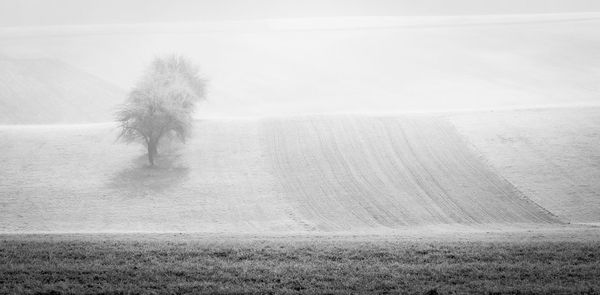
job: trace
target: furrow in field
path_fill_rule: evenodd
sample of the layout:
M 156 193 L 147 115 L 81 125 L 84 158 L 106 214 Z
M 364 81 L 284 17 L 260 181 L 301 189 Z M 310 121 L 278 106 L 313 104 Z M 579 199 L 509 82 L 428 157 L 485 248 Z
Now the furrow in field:
M 0 160 L 3 164 L 0 174 L 0 232 L 209 232 L 248 233 L 281 232 L 287 233 L 348 231 L 363 232 L 433 225 L 459 225 L 539 223 L 557 222 L 553 216 L 526 198 L 508 182 L 497 175 L 473 153 L 451 126 L 436 117 L 412 116 L 393 118 L 359 116 L 317 116 L 280 119 L 242 120 L 208 120 L 195 123 L 193 137 L 185 144 L 161 145 L 156 167 L 147 167 L 145 151 L 141 146 L 115 143 L 116 130 L 112 124 L 44 127 L 0 127 Z
M 437 118 L 416 116 L 412 117 L 390 118 L 341 116 L 337 117 L 306 117 L 293 120 L 268 120 L 263 122 L 266 150 L 271 151 L 273 173 L 276 177 L 280 191 L 299 211 L 301 215 L 321 230 L 345 230 L 363 228 L 392 228 L 405 226 L 447 224 L 492 224 L 547 223 L 557 222 L 556 218 L 535 204 L 529 201 L 507 181 L 497 175 L 477 157 L 448 123 Z

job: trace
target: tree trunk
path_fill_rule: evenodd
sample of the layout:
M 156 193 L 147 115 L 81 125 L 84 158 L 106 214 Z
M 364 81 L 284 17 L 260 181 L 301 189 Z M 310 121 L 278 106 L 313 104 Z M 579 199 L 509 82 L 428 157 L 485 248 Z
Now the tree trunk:
M 154 158 L 157 154 L 157 143 L 153 141 L 150 141 L 148 144 L 148 159 L 151 166 L 154 166 Z

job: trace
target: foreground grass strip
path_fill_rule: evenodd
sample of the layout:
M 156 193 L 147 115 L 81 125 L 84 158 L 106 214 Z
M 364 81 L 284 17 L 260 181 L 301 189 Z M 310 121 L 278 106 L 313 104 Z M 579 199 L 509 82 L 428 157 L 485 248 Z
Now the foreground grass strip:
M 166 293 L 237 293 L 241 292 L 320 293 L 377 292 L 423 293 L 435 288 L 439 294 L 462 293 L 583 293 L 600 293 L 600 241 L 565 242 L 537 241 L 524 242 L 390 241 L 294 239 L 209 240 L 158 240 L 80 239 L 54 240 L 9 238 L 0 241 L 0 293 Z

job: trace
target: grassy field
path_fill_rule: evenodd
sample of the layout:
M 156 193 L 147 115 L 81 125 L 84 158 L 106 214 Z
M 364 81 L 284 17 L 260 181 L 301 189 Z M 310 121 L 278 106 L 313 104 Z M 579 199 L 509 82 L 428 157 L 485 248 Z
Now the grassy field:
M 600 241 L 597 233 L 590 238 L 589 233 L 581 233 L 575 237 L 565 234 L 561 237 L 527 233 L 511 236 L 505 234 L 485 235 L 410 237 L 355 236 L 237 237 L 178 235 L 14 235 L 2 236 L 0 243 L 0 293 L 143 293 L 341 293 L 424 293 L 434 290 L 440 294 L 472 293 L 505 294 L 532 294 L 565 293 L 597 294 L 600 290 Z

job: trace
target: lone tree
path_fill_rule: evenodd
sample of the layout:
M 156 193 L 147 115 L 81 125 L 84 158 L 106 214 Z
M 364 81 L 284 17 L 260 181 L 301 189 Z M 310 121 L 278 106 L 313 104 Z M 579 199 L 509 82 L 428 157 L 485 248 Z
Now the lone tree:
M 189 137 L 195 103 L 205 98 L 205 81 L 199 77 L 198 68 L 186 59 L 180 56 L 173 55 L 163 58 L 158 58 L 153 61 L 141 79 L 130 93 L 127 100 L 116 114 L 120 127 L 119 139 L 128 142 L 141 142 L 147 147 L 149 164 L 154 166 L 154 159 L 158 152 L 158 146 L 161 139 L 175 137 L 184 142 Z

